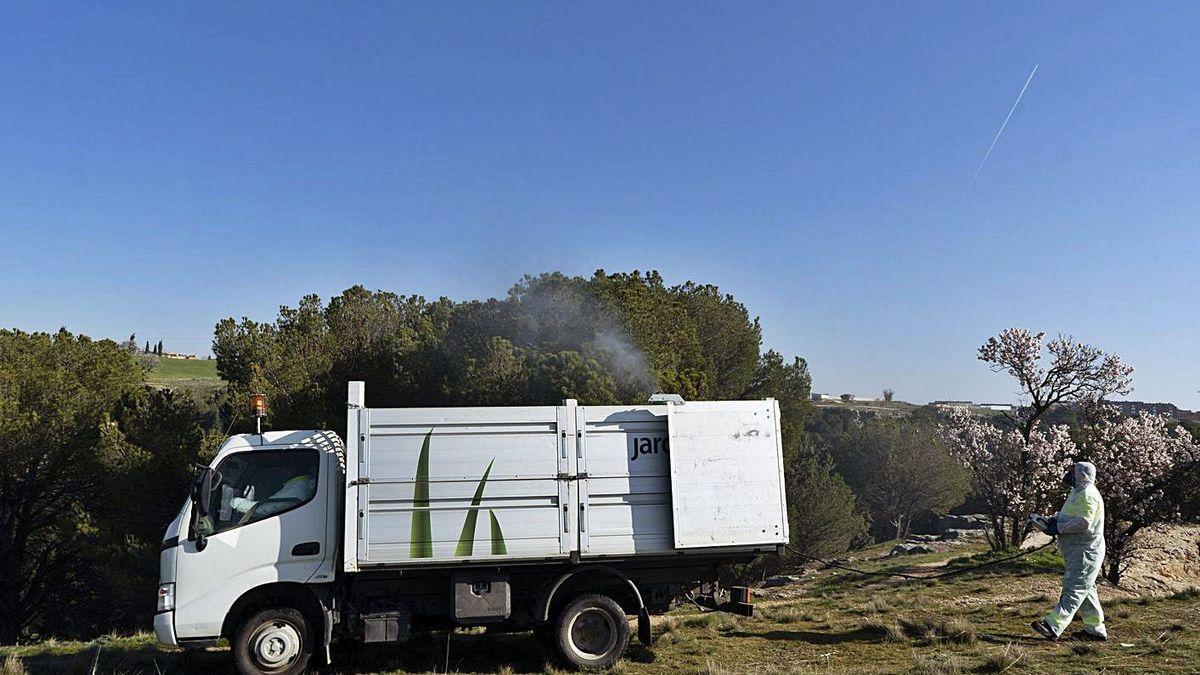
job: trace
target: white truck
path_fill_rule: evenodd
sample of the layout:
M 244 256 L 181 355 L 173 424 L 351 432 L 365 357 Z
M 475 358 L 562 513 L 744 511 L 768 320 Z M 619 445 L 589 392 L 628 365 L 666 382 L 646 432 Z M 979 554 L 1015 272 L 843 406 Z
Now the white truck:
M 789 539 L 777 401 L 675 402 L 637 406 L 581 406 L 571 399 L 556 407 L 367 408 L 363 382 L 350 382 L 345 443 L 333 431 L 276 431 L 231 437 L 198 476 L 190 499 L 169 527 L 163 541 L 155 632 L 163 644 L 202 648 L 226 637 L 241 673 L 302 673 L 315 653 L 329 662 L 331 640 L 404 641 L 412 632 L 484 625 L 499 631 L 535 630 L 569 666 L 605 668 L 619 660 L 630 636 L 629 616 L 636 616 L 639 640 L 651 643 L 649 613 L 665 611 L 680 596 L 712 609 L 751 614 L 749 590 L 718 587 L 717 567 L 767 553 L 779 553 Z

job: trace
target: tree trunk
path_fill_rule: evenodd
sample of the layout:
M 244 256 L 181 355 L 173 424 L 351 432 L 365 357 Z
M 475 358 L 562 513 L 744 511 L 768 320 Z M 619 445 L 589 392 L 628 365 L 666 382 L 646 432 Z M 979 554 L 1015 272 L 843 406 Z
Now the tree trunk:
M 1004 550 L 1006 537 L 1005 534 L 1005 523 L 1003 518 L 989 514 L 989 518 L 992 530 L 992 535 L 990 545 L 993 550 Z
M 1104 570 L 1104 578 L 1115 586 L 1119 586 L 1122 574 L 1121 563 L 1121 558 L 1113 553 L 1109 551 L 1103 564 Z

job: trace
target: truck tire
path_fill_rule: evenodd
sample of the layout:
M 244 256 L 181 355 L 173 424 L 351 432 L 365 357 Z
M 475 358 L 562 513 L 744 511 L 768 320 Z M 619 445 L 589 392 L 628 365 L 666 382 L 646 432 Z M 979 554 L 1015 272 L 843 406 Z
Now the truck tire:
M 628 643 L 630 632 L 628 620 L 622 608 L 612 598 L 598 594 L 587 594 L 576 598 L 561 610 L 554 621 L 553 633 L 556 652 L 564 662 L 578 669 L 608 669 L 619 661 Z
M 291 608 L 273 608 L 256 612 L 241 623 L 236 631 L 231 645 L 238 671 L 243 675 L 295 675 L 305 672 L 313 652 L 314 640 L 310 629 L 301 612 Z

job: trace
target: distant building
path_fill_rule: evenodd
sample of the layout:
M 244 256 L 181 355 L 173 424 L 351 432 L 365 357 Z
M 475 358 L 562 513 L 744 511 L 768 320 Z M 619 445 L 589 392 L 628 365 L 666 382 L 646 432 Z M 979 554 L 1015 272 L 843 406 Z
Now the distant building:
M 972 401 L 964 400 L 940 400 L 936 401 L 932 401 L 930 405 L 941 408 L 951 409 L 956 408 L 969 408 L 974 405 Z
M 1182 410 L 1172 403 L 1161 402 L 1117 401 L 1105 400 L 1105 404 L 1115 407 L 1124 415 L 1133 416 L 1143 412 L 1153 415 L 1165 415 L 1174 418 L 1180 418 L 1181 414 L 1186 418 L 1190 411 Z
M 980 403 L 975 405 L 978 407 L 996 411 L 1012 411 L 1017 409 L 1017 406 L 1013 404 L 1001 403 Z
M 839 397 L 835 395 L 820 393 L 811 393 L 811 400 L 816 401 L 834 401 L 839 400 Z
M 169 352 L 165 351 L 160 355 L 164 358 L 178 359 L 187 360 L 193 360 L 198 359 L 197 355 L 193 354 L 188 354 L 173 352 Z

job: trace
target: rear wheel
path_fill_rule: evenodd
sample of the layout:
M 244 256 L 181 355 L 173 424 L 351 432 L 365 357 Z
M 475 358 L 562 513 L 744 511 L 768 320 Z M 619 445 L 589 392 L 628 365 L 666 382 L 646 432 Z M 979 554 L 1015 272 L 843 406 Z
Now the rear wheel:
M 630 632 L 628 620 L 622 608 L 612 598 L 597 594 L 589 594 L 578 597 L 563 608 L 556 618 L 554 625 L 554 642 L 557 653 L 565 662 L 577 668 L 592 669 L 607 669 L 614 665 L 620 658 L 628 643 Z
M 310 628 L 300 612 L 291 608 L 274 608 L 257 612 L 241 623 L 236 632 L 232 645 L 238 671 L 244 675 L 294 675 L 304 672 L 312 655 L 313 640 Z

